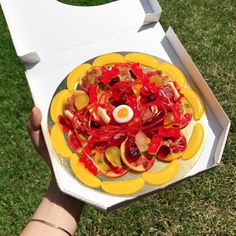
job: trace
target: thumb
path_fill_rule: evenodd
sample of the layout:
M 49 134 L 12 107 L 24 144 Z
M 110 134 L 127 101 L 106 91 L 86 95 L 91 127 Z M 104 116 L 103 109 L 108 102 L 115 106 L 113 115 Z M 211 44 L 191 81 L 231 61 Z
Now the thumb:
M 32 110 L 31 115 L 31 117 L 28 123 L 28 126 L 29 132 L 33 132 L 39 130 L 41 128 L 41 124 L 42 116 L 40 109 L 38 107 L 34 107 Z

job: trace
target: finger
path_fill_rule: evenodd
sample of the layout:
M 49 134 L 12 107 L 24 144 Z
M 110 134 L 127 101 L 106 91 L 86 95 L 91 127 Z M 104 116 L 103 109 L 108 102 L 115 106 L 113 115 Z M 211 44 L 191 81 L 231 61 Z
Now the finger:
M 35 106 L 32 110 L 31 117 L 29 121 L 29 126 L 31 127 L 29 127 L 31 131 L 36 131 L 40 129 L 41 128 L 41 124 L 42 116 L 40 109 L 36 107 Z

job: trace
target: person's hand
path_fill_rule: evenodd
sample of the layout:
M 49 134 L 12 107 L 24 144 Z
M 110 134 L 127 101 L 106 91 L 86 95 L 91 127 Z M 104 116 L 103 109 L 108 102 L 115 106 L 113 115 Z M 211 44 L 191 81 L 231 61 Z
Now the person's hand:
M 42 156 L 44 160 L 48 165 L 52 170 L 52 168 L 51 163 L 49 155 L 45 142 L 44 138 L 42 133 L 41 126 L 42 115 L 40 109 L 36 107 L 35 106 L 32 110 L 31 116 L 27 124 L 27 129 L 30 137 L 32 141 L 34 147 L 37 152 Z
M 58 229 L 55 225 L 69 232 L 70 232 L 72 236 L 75 232 L 84 206 L 83 202 L 68 195 L 62 192 L 57 185 L 55 177 L 52 171 L 52 178 L 47 191 L 46 195 L 33 215 L 32 219 L 41 219 L 41 224 L 40 222 L 30 221 L 22 232 L 20 236 L 26 236 L 33 235 L 37 236 L 42 235 L 53 235 L 57 236 L 65 235 L 64 231 Z M 51 169 L 52 170 L 52 167 L 49 155 L 42 132 L 41 127 L 42 114 L 39 108 L 35 107 L 32 110 L 31 116 L 27 124 L 27 129 L 30 137 L 32 141 L 34 147 Z M 42 223 L 42 220 L 49 223 L 54 226 L 52 227 L 47 224 Z

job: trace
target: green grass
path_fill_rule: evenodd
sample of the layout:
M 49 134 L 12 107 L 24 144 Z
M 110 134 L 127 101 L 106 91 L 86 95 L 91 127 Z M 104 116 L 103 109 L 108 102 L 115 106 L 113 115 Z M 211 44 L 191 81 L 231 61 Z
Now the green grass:
M 236 235 L 236 117 L 236 36 L 236 25 L 235 20 L 236 0 L 201 0 L 197 1 L 191 0 L 159 0 L 163 10 L 161 22 L 165 30 L 170 24 L 174 29 L 198 67 L 217 98 L 233 122 L 223 156 L 221 165 L 216 169 L 193 178 L 168 189 L 110 213 L 104 213 L 89 205 L 85 207 L 79 226 L 78 235 Z M 0 200 L 0 235 L 18 235 L 36 208 L 45 192 L 49 179 L 49 171 L 47 167 L 33 149 L 27 134 L 25 125 L 30 113 L 33 103 L 31 96 L 24 74 L 23 66 L 17 57 L 1 10 L 0 11 Z M 79 5 L 94 5 L 108 2 L 109 1 L 69 0 L 64 2 Z

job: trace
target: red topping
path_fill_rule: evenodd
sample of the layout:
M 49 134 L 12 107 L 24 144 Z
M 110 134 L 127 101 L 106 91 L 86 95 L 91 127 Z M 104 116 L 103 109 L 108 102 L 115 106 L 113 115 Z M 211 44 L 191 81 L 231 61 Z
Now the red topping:
M 70 119 L 69 119 L 65 116 L 59 115 L 58 120 L 59 118 L 59 122 L 62 126 L 63 131 L 66 132 L 67 132 L 73 128 L 72 124 Z
M 178 101 L 176 104 L 175 102 L 172 106 L 172 112 L 174 116 L 174 122 L 172 122 L 176 125 L 180 125 L 180 114 L 181 116 L 180 111 L 181 105 Z
M 131 64 L 131 69 L 134 75 L 144 83 L 148 83 L 149 80 L 147 76 L 139 66 L 139 63 L 135 63 Z
M 151 143 L 147 151 L 149 154 L 156 155 L 156 154 L 160 147 L 162 143 L 163 139 L 158 135 L 153 135 L 152 140 L 151 138 Z
M 92 173 L 92 174 L 96 176 L 98 173 L 98 169 L 97 167 L 93 162 L 86 154 L 82 154 L 79 159 L 79 162 L 83 163 L 86 169 Z
M 71 148 L 75 151 L 77 151 L 81 145 L 80 144 L 79 140 L 78 140 L 76 135 L 75 132 L 72 131 L 72 133 L 71 131 L 69 135 L 68 133 L 68 141 Z
M 104 67 L 102 67 L 102 75 L 103 73 L 101 80 L 102 83 L 107 84 L 115 77 L 118 76 L 119 72 L 119 70 L 117 68 L 113 67 L 112 66 L 111 70 L 108 69 Z
M 171 152 L 170 147 L 166 145 L 162 145 L 159 150 L 158 149 L 157 155 L 159 158 L 163 158 L 167 157 L 170 153 Z
M 141 154 L 135 143 L 135 139 L 134 138 L 130 138 L 126 141 L 125 150 L 125 156 L 127 157 L 127 161 L 130 163 L 137 161 L 138 159 L 141 155 Z
M 162 127 L 163 126 L 157 128 L 158 132 L 158 135 L 161 137 L 170 138 L 174 137 L 172 138 L 179 138 L 181 134 L 180 131 L 180 129 L 178 128 L 170 128 Z
M 58 118 L 64 132 L 68 132 L 68 139 L 69 145 L 75 152 L 82 146 L 84 152 L 78 160 L 84 164 L 85 168 L 95 175 L 98 173 L 98 168 L 89 156 L 97 149 L 103 151 L 108 147 L 115 146 L 119 147 L 127 139 L 125 147 L 125 155 L 128 162 L 135 166 L 142 165 L 148 169 L 153 163 L 153 155 L 163 158 L 167 156 L 171 153 L 183 152 L 186 148 L 186 139 L 181 133 L 181 128 L 185 127 L 192 119 L 191 107 L 184 105 L 180 98 L 184 97 L 181 93 L 179 99 L 174 99 L 174 93 L 170 86 L 167 85 L 167 80 L 160 71 L 151 71 L 145 72 L 142 68 L 139 63 L 117 63 L 112 66 L 108 66 L 96 67 L 89 72 L 82 81 L 82 86 L 79 88 L 86 91 L 89 97 L 89 105 L 82 109 L 77 110 L 72 97 L 65 106 L 73 115 L 73 118 L 69 119 L 61 114 Z M 112 113 L 115 107 L 124 103 L 133 109 L 133 117 L 128 123 L 120 124 L 113 118 Z M 141 130 L 151 141 L 145 156 L 144 153 L 141 154 L 135 142 L 134 136 Z M 125 166 L 115 167 L 108 162 L 109 170 L 116 174 L 124 173 L 127 169 Z M 105 123 L 98 114 L 99 108 L 103 108 L 111 119 L 109 123 Z M 172 113 L 173 119 L 168 125 L 163 125 L 168 113 Z M 161 83 L 157 84 L 150 81 L 151 76 L 159 76 Z M 179 93 L 180 91 L 177 84 L 173 82 Z
M 98 98 L 97 100 L 97 84 L 93 83 L 95 84 L 93 84 L 88 87 L 89 97 L 90 104 L 92 104 L 96 102 L 97 102 Z

